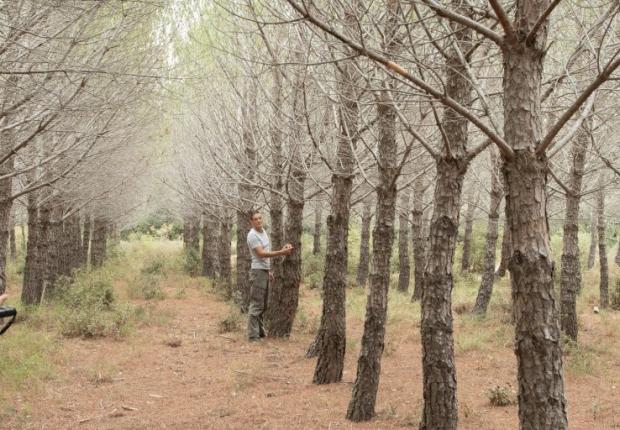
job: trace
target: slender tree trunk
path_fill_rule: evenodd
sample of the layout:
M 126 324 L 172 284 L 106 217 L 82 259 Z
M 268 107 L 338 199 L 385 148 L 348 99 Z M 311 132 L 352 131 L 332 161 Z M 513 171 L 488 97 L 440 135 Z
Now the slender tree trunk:
M 605 207 L 605 191 L 602 179 L 599 179 L 599 190 L 597 194 L 597 214 L 598 246 L 599 253 L 600 273 L 599 289 L 600 293 L 600 307 L 603 309 L 607 308 L 609 304 L 608 282 L 609 275 L 606 246 L 606 230 Z
M 377 192 L 376 219 L 373 235 L 372 267 L 370 277 L 370 288 L 367 299 L 364 329 L 358 361 L 356 378 L 353 388 L 352 397 L 348 407 L 347 418 L 356 422 L 370 420 L 375 414 L 375 405 L 380 376 L 382 354 L 384 349 L 385 328 L 388 300 L 388 294 L 390 275 L 390 261 L 394 235 L 395 210 L 397 193 L 396 180 L 398 173 L 396 157 L 397 147 L 395 136 L 396 111 L 387 93 L 393 88 L 392 84 L 385 89 L 378 107 L 379 169 L 380 182 Z M 393 26 L 387 33 L 388 38 L 395 38 L 395 8 L 390 10 L 394 14 L 389 18 Z M 398 2 L 392 0 L 391 5 L 398 7 Z M 388 44 L 393 47 L 393 39 Z
M 21 240 L 20 246 L 22 254 L 24 254 L 26 251 L 26 244 L 27 240 L 26 235 L 26 229 L 24 223 L 20 224 Z
M 48 232 L 48 238 L 47 259 L 45 267 L 45 276 L 46 290 L 49 292 L 53 291 L 56 281 L 61 273 L 61 269 L 60 252 L 63 246 L 62 241 L 63 234 L 62 223 L 63 211 L 62 206 L 56 199 L 52 202 L 50 202 L 51 209 L 50 220 L 50 226 Z
M 322 220 L 322 202 L 317 199 L 315 204 L 314 221 L 313 247 L 313 254 L 316 255 L 320 253 L 321 247 Z
M 616 265 L 620 266 L 620 239 L 618 242 L 618 245 L 614 261 Z
M 424 406 L 420 430 L 433 430 L 437 429 L 456 430 L 458 423 L 458 410 L 456 392 L 456 369 L 454 359 L 453 323 L 451 305 L 451 294 L 453 287 L 452 269 L 458 231 L 463 181 L 469 165 L 469 160 L 466 150 L 468 134 L 468 121 L 451 109 L 445 109 L 442 123 L 446 138 L 442 155 L 436 158 L 436 178 L 433 215 L 431 221 L 429 239 L 429 251 L 426 263 L 422 296 L 422 319 L 421 323 Z M 467 76 L 467 71 L 453 46 L 446 57 L 446 94 L 464 106 L 470 106 L 472 86 Z M 464 53 L 470 44 L 472 37 L 471 30 L 452 23 L 455 34 L 456 43 Z M 472 11 L 458 0 L 451 2 L 455 11 L 469 15 Z
M 552 429 L 561 430 L 568 428 L 562 367 L 561 334 L 553 280 L 554 265 L 551 255 L 546 207 L 547 163 L 546 156 L 534 153 L 542 135 L 541 88 L 542 74 L 547 41 L 548 19 L 544 19 L 533 41 L 518 36 L 513 40 L 507 40 L 503 49 L 504 65 L 504 134 L 507 142 L 514 152 L 513 156 L 504 160 L 503 172 L 507 189 L 507 213 L 512 242 L 509 268 L 511 276 L 516 339 L 515 345 L 518 367 L 517 379 L 519 386 L 518 400 L 520 428 L 524 430 Z M 551 1 L 524 0 L 516 3 L 515 35 L 530 34 Z
M 500 161 L 496 153 L 494 148 L 490 148 L 491 168 L 491 187 L 487 231 L 485 249 L 484 265 L 480 287 L 473 310 L 473 313 L 482 315 L 486 314 L 492 293 L 494 278 L 496 254 L 496 249 L 498 237 L 499 223 L 499 211 L 502 198 L 502 193 L 500 175 Z
M 224 214 L 223 219 L 220 223 L 220 231 L 218 245 L 219 279 L 224 282 L 227 294 L 230 298 L 232 294 L 232 284 L 231 275 L 232 271 L 231 264 L 231 239 L 230 234 L 231 228 L 231 224 L 226 214 Z
M 348 237 L 354 164 L 355 136 L 358 131 L 358 123 L 359 107 L 357 103 L 360 96 L 357 87 L 362 80 L 358 69 L 353 61 L 340 62 L 338 81 L 340 98 L 339 109 L 340 124 L 339 137 L 336 152 L 336 161 L 332 175 L 332 189 L 330 214 L 327 218 L 327 232 L 325 266 L 323 281 L 323 302 L 320 326 L 317 336 L 318 356 L 313 378 L 313 383 L 320 384 L 339 382 L 342 378 L 346 345 L 346 309 L 345 302 L 348 261 Z M 356 17 L 352 10 L 345 9 L 344 18 L 350 29 L 355 28 Z
M 578 238 L 579 226 L 579 209 L 586 154 L 590 138 L 591 118 L 583 121 L 575 139 L 572 151 L 572 160 L 570 184 L 570 191 L 566 196 L 566 211 L 563 232 L 563 252 L 561 260 L 560 290 L 561 294 L 561 330 L 572 339 L 577 341 L 578 329 L 576 306 L 576 299 L 581 283 L 580 255 Z
M 202 235 L 203 239 L 202 258 L 202 275 L 209 278 L 214 279 L 216 276 L 216 265 L 218 236 L 217 232 L 218 224 L 214 220 L 210 214 L 204 214 L 203 219 Z
M 27 215 L 28 235 L 26 249 L 26 255 L 24 268 L 23 283 L 21 298 L 22 303 L 29 305 L 35 305 L 40 302 L 42 290 L 39 288 L 41 285 L 37 278 L 40 274 L 35 271 L 37 258 L 38 210 L 37 206 L 38 202 L 38 192 L 35 191 L 28 194 L 27 199 Z
M 592 269 L 594 266 L 596 258 L 598 243 L 597 217 L 596 212 L 593 207 L 591 214 L 590 232 L 591 234 L 589 251 L 587 265 L 588 270 Z
M 510 228 L 509 223 L 505 219 L 503 231 L 501 251 L 500 262 L 499 266 L 494 276 L 501 278 L 505 276 L 507 270 L 510 257 Z
M 414 266 L 414 291 L 412 297 L 412 301 L 416 301 L 421 299 L 422 295 L 423 282 L 426 251 L 426 240 L 424 234 L 423 222 L 424 206 L 424 179 L 423 175 L 419 175 L 414 182 L 414 194 L 412 216 L 412 230 Z
M 13 221 L 14 220 L 11 220 L 9 228 L 9 241 L 10 257 L 13 261 L 16 258 L 17 254 L 16 238 L 15 229 L 15 225 Z
M 95 216 L 93 226 L 93 235 L 91 243 L 91 263 L 93 267 L 98 267 L 102 266 L 105 259 L 107 246 L 106 247 L 107 235 L 107 222 L 102 218 L 98 216 Z
M 361 232 L 360 243 L 359 260 L 357 269 L 356 282 L 357 286 L 364 288 L 368 277 L 370 258 L 370 229 L 373 216 L 372 207 L 370 198 L 365 198 L 363 205 L 363 210 L 361 222 Z
M 84 216 L 84 223 L 82 241 L 82 265 L 88 266 L 89 262 L 89 252 L 91 237 L 91 227 L 92 223 L 91 216 L 88 214 Z
M 188 243 L 188 248 L 197 255 L 199 255 L 200 249 L 200 219 L 194 215 L 192 215 L 189 220 Z
M 0 294 L 4 293 L 6 286 L 6 273 L 5 273 L 9 242 L 10 237 L 12 200 L 10 198 L 12 191 L 12 178 L 0 180 L 0 200 L 4 200 L 0 205 Z M 0 175 L 4 175 L 10 173 L 13 169 L 13 159 L 12 157 L 0 167 Z
M 467 272 L 469 270 L 471 263 L 471 250 L 474 216 L 477 203 L 477 199 L 475 195 L 474 187 L 472 185 L 472 189 L 469 194 L 467 207 L 465 217 L 465 223 L 463 243 L 463 252 L 461 262 L 461 273 Z
M 399 233 L 398 237 L 399 247 L 399 270 L 398 291 L 403 292 L 407 292 L 409 288 L 410 276 L 409 242 L 409 208 L 410 196 L 407 190 L 402 190 L 400 200 L 401 211 L 399 214 Z
M 302 128 L 305 120 L 302 112 L 303 100 L 303 94 L 305 90 L 305 76 L 302 70 L 298 69 L 296 73 L 295 91 L 293 105 L 293 129 L 290 152 L 290 175 L 288 179 L 287 218 L 285 229 L 286 241 L 293 246 L 293 252 L 285 257 L 282 262 L 282 277 L 278 294 L 273 296 L 274 301 L 269 326 L 269 337 L 288 337 L 291 332 L 298 305 L 301 276 L 301 242 L 303 227 L 304 190 L 306 177 L 306 170 L 303 160 L 304 141 Z M 298 59 L 303 62 L 303 57 Z

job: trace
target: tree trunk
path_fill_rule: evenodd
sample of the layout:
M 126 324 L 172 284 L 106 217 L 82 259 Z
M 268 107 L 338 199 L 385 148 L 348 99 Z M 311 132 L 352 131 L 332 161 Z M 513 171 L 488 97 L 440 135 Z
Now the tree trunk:
M 98 216 L 95 216 L 93 224 L 93 235 L 91 243 L 91 263 L 93 267 L 101 267 L 106 257 L 107 245 L 106 243 L 107 239 L 107 222 L 102 218 Z
M 89 262 L 89 252 L 91 237 L 91 229 L 92 221 L 90 215 L 84 215 L 84 223 L 82 241 L 82 247 L 81 251 L 82 255 L 82 266 L 88 266 Z
M 283 154 L 283 133 L 281 127 L 285 121 L 283 113 L 286 108 L 283 103 L 282 86 L 282 70 L 274 63 L 272 70 L 274 84 L 272 90 L 274 117 L 270 125 L 271 149 L 271 173 L 273 177 L 272 189 L 270 193 L 269 210 L 271 224 L 270 234 L 271 248 L 276 251 L 284 245 L 283 216 L 283 200 L 281 194 L 284 188 L 283 173 L 285 161 Z M 271 258 L 271 267 L 273 276 L 268 289 L 268 304 L 265 316 L 265 324 L 269 333 L 272 322 L 276 319 L 275 312 L 282 288 L 283 275 L 282 258 Z
M 315 204 L 314 223 L 313 245 L 313 249 L 312 253 L 315 255 L 319 254 L 321 249 L 321 244 L 322 222 L 322 202 L 317 199 Z
M 231 266 L 231 239 L 230 234 L 231 228 L 231 224 L 226 214 L 225 214 L 220 224 L 220 231 L 218 243 L 218 255 L 219 277 L 224 283 L 228 297 L 232 296 L 232 286 L 231 275 L 232 271 Z
M 0 180 L 0 199 L 3 203 L 0 203 L 0 294 L 3 294 L 6 288 L 6 273 L 5 273 L 7 257 L 7 249 L 9 244 L 11 225 L 11 215 L 12 201 L 10 198 L 12 191 L 12 178 Z M 4 175 L 10 173 L 13 169 L 13 156 L 0 167 L 0 175 Z M 14 246 L 14 242 L 10 243 Z
M 499 266 L 494 276 L 501 278 L 505 276 L 507 270 L 510 257 L 510 242 L 511 244 L 510 235 L 510 228 L 509 223 L 505 219 L 503 231 L 501 251 L 500 262 Z
M 278 282 L 279 289 L 273 291 L 270 315 L 268 336 L 273 337 L 288 337 L 291 332 L 298 305 L 301 276 L 301 260 L 302 252 L 301 241 L 303 230 L 304 191 L 306 176 L 306 170 L 303 159 L 304 140 L 302 129 L 305 119 L 302 112 L 303 96 L 305 89 L 305 75 L 301 69 L 297 69 L 293 105 L 292 139 L 290 141 L 290 175 L 288 179 L 287 194 L 287 218 L 285 230 L 285 240 L 293 246 L 293 252 L 285 257 L 282 262 L 282 278 Z M 303 62 L 303 57 L 298 59 Z
M 477 199 L 475 195 L 474 187 L 472 185 L 472 189 L 468 197 L 468 203 L 465 218 L 465 223 L 463 243 L 463 252 L 461 262 L 461 273 L 467 272 L 469 270 L 471 263 L 471 247 L 473 228 L 475 210 L 477 203 Z
M 10 257 L 13 261 L 16 258 L 17 254 L 15 227 L 15 225 L 12 219 L 9 225 L 9 241 Z
M 618 245 L 614 261 L 616 265 L 620 266 L 620 239 L 618 242 Z
M 424 175 L 419 175 L 414 182 L 414 194 L 412 216 L 412 230 L 414 266 L 414 291 L 412 297 L 412 301 L 420 300 L 422 296 L 423 281 L 424 273 L 426 250 L 426 239 L 424 235 L 423 221 L 424 207 Z
M 422 313 L 421 323 L 424 406 L 420 430 L 432 430 L 436 429 L 455 430 L 458 424 L 458 412 L 456 392 L 456 371 L 454 357 L 453 323 L 451 305 L 451 294 L 453 287 L 452 270 L 458 231 L 463 181 L 468 168 L 469 160 L 466 150 L 468 134 L 468 121 L 451 109 L 445 109 L 442 124 L 445 131 L 444 148 L 441 155 L 436 158 L 436 178 L 433 215 L 431 221 L 429 237 L 429 250 L 425 268 L 421 307 Z M 446 76 L 446 94 L 464 106 L 470 106 L 472 86 L 467 76 L 467 69 L 462 63 L 454 46 L 447 52 L 445 72 Z M 472 38 L 471 30 L 452 23 L 456 45 L 463 51 L 467 50 Z M 453 0 L 452 7 L 457 11 L 468 15 L 472 12 L 458 0 Z
M 578 331 L 578 326 L 576 308 L 576 299 L 581 283 L 580 255 L 578 238 L 579 226 L 579 209 L 586 154 L 590 138 L 591 119 L 585 119 L 577 132 L 572 151 L 572 164 L 570 174 L 570 192 L 566 194 L 566 212 L 563 231 L 563 253 L 561 259 L 560 292 L 561 296 L 561 330 L 572 339 L 577 341 Z
M 357 87 L 362 81 L 359 70 L 352 60 L 341 62 L 337 79 L 340 97 L 339 109 L 340 129 L 332 175 L 332 189 L 330 214 L 327 218 L 327 231 L 325 266 L 323 281 L 323 302 L 321 320 L 318 335 L 318 357 L 313 378 L 313 383 L 320 384 L 339 382 L 342 378 L 346 345 L 346 309 L 345 302 L 348 262 L 348 238 L 352 185 L 355 162 L 353 151 L 355 150 L 355 136 L 358 131 L 358 119 L 359 111 L 358 100 L 361 95 Z M 348 28 L 353 29 L 357 20 L 355 13 L 345 8 L 344 18 Z
M 589 250 L 587 266 L 588 270 L 592 269 L 594 266 L 596 258 L 598 243 L 597 218 L 596 212 L 593 207 L 591 214 L 590 233 L 591 233 L 590 246 Z
M 367 300 L 364 328 L 357 368 L 357 374 L 347 412 L 347 419 L 357 422 L 370 420 L 375 414 L 375 405 L 380 376 L 382 354 L 384 349 L 385 328 L 388 300 L 388 293 L 390 277 L 390 263 L 394 234 L 395 210 L 397 193 L 396 180 L 398 173 L 396 157 L 397 147 L 395 136 L 395 126 L 396 112 L 387 92 L 394 88 L 391 82 L 381 95 L 381 100 L 378 105 L 378 114 L 379 164 L 378 170 L 380 181 L 377 191 L 376 220 L 373 235 L 372 267 L 370 278 L 370 287 Z M 394 14 L 389 18 L 393 25 L 387 35 L 389 45 L 393 47 L 396 28 Z M 392 4 L 399 5 L 394 0 Z
M 203 239 L 202 258 L 202 275 L 215 280 L 216 275 L 218 232 L 217 233 L 218 224 L 214 220 L 210 214 L 204 214 L 203 219 L 202 235 Z
M 481 284 L 479 290 L 473 310 L 473 313 L 481 315 L 486 314 L 492 293 L 494 279 L 496 254 L 496 247 L 498 238 L 499 222 L 499 211 L 502 198 L 502 193 L 500 176 L 500 161 L 496 153 L 494 148 L 490 148 L 491 168 L 491 185 L 489 209 L 484 262 Z
M 50 292 L 54 289 L 56 281 L 61 273 L 61 269 L 60 252 L 62 248 L 62 243 L 63 231 L 62 224 L 63 210 L 62 206 L 56 199 L 49 203 L 51 207 L 50 222 L 50 226 L 48 232 L 48 244 L 45 268 L 45 275 L 46 290 Z
M 38 214 L 38 192 L 34 191 L 27 195 L 27 216 L 28 234 L 26 250 L 26 255 L 24 268 L 23 283 L 21 298 L 22 303 L 26 305 L 35 305 L 40 302 L 42 291 L 40 280 L 41 272 L 36 270 L 38 254 L 37 254 Z
M 599 289 L 600 293 L 600 307 L 603 309 L 607 308 L 609 304 L 608 283 L 609 275 L 606 246 L 606 230 L 605 207 L 605 191 L 602 179 L 599 179 L 599 190 L 597 193 L 597 214 L 598 246 L 599 253 L 600 273 Z
M 369 244 L 370 240 L 370 228 L 373 216 L 372 210 L 371 199 L 366 197 L 363 206 L 362 223 L 361 228 L 360 249 L 356 280 L 357 286 L 364 288 L 368 277 L 370 257 L 370 248 Z
M 399 214 L 399 233 L 398 237 L 399 247 L 399 270 L 398 291 L 403 292 L 407 292 L 409 288 L 410 276 L 409 242 L 409 206 L 410 196 L 408 190 L 404 189 L 400 191 L 402 194 L 400 199 L 401 203 L 401 211 Z
M 546 210 L 547 161 L 545 154 L 537 155 L 535 150 L 542 137 L 541 86 L 544 56 L 546 50 L 548 19 L 544 19 L 533 41 L 518 36 L 513 40 L 507 40 L 503 50 L 504 64 L 504 129 L 505 139 L 514 152 L 513 156 L 504 160 L 503 172 L 507 189 L 507 213 L 512 245 L 509 267 L 511 277 L 516 339 L 515 350 L 517 356 L 519 393 L 518 398 L 520 429 L 525 430 L 552 429 L 562 430 L 568 428 L 562 367 L 561 334 L 553 280 L 554 267 L 549 242 L 548 220 Z M 516 3 L 515 34 L 529 34 L 549 5 L 549 1 L 524 0 Z

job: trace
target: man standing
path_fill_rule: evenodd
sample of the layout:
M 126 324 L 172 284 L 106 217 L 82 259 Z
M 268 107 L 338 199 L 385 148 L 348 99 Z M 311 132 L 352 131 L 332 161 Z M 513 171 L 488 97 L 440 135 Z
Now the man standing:
M 273 274 L 271 270 L 270 258 L 287 255 L 293 251 L 292 245 L 287 243 L 281 250 L 272 252 L 270 246 L 269 238 L 266 232 L 263 228 L 263 222 L 262 215 L 257 211 L 253 211 L 251 217 L 252 229 L 248 232 L 247 241 L 251 255 L 251 272 L 250 279 L 251 283 L 248 325 L 248 337 L 250 341 L 254 341 L 258 340 L 266 335 L 264 328 L 263 318 L 267 303 L 269 281 L 273 279 Z

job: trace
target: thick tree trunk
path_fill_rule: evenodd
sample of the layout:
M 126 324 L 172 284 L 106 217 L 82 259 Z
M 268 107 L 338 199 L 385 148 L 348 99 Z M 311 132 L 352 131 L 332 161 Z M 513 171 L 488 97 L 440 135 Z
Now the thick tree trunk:
M 40 302 L 42 291 L 40 279 L 41 272 L 36 271 L 37 261 L 38 255 L 37 251 L 38 217 L 38 192 L 35 191 L 28 194 L 27 198 L 28 202 L 27 207 L 27 217 L 28 235 L 26 249 L 26 255 L 24 268 L 23 283 L 21 298 L 22 303 L 26 305 L 35 305 Z
M 204 213 L 203 220 L 202 235 L 203 239 L 202 258 L 202 275 L 209 278 L 213 279 L 216 277 L 217 269 L 217 261 L 218 225 L 211 215 Z
M 402 194 L 400 200 L 401 211 L 399 214 L 399 233 L 398 237 L 399 247 L 399 270 L 398 291 L 403 292 L 407 292 L 409 288 L 410 276 L 409 242 L 409 206 L 410 198 L 408 190 L 401 190 Z
M 390 261 L 393 243 L 396 199 L 397 195 L 396 178 L 398 174 L 396 157 L 397 147 L 395 136 L 395 128 L 396 110 L 385 92 L 378 107 L 379 171 L 380 182 L 377 192 L 376 219 L 373 235 L 372 267 L 370 277 L 370 287 L 367 300 L 364 328 L 357 368 L 357 373 L 347 413 L 347 419 L 358 422 L 370 420 L 375 414 L 375 405 L 380 376 L 382 354 L 384 349 L 385 328 L 388 300 L 388 293 L 390 277 Z M 395 37 L 391 31 L 388 37 Z M 390 91 L 389 86 L 385 91 Z
M 473 313 L 481 315 L 486 314 L 492 293 L 494 279 L 496 255 L 496 247 L 498 238 L 499 222 L 499 211 L 502 198 L 502 193 L 500 175 L 500 161 L 494 149 L 490 147 L 491 169 L 491 186 L 489 207 L 488 222 L 486 238 L 484 263 L 481 283 L 473 310 Z
M 542 137 L 541 86 L 544 57 L 546 48 L 548 19 L 544 20 L 533 41 L 518 36 L 513 40 L 507 39 L 503 48 L 504 64 L 504 136 L 515 155 L 504 160 L 503 172 L 507 189 L 507 215 L 510 228 L 512 246 L 509 267 L 511 276 L 516 338 L 515 347 L 518 366 L 517 378 L 519 386 L 518 400 L 520 428 L 524 430 L 555 429 L 562 430 L 568 428 L 562 366 L 561 334 L 553 280 L 554 267 L 550 248 L 546 203 L 547 158 L 534 152 Z M 517 35 L 530 33 L 549 4 L 549 0 L 541 1 L 525 0 L 516 4 L 515 30 Z
M 578 238 L 579 226 L 578 220 L 581 195 L 582 180 L 584 173 L 585 159 L 590 137 L 590 120 L 585 120 L 578 131 L 572 150 L 572 162 L 569 187 L 570 191 L 566 196 L 566 207 L 563 234 L 563 253 L 561 259 L 560 289 L 561 295 L 561 330 L 572 339 L 577 341 L 578 329 L 576 306 L 576 299 L 581 283 L 580 255 Z
M 373 216 L 372 210 L 371 199 L 367 198 L 364 202 L 363 207 L 360 244 L 359 259 L 356 278 L 356 284 L 360 287 L 364 288 L 368 277 L 370 257 L 370 248 L 369 244 L 370 240 L 370 229 Z
M 591 234 L 589 251 L 587 265 L 588 270 L 592 269 L 595 263 L 598 245 L 597 215 L 595 210 L 593 207 L 591 214 L 590 232 Z
M 313 378 L 313 383 L 320 384 L 339 382 L 342 378 L 346 345 L 346 309 L 345 302 L 348 261 L 348 238 L 354 162 L 355 136 L 358 131 L 359 99 L 360 95 L 357 87 L 361 81 L 360 73 L 353 61 L 340 62 L 338 81 L 340 98 L 339 109 L 340 123 L 339 137 L 336 152 L 336 161 L 332 175 L 332 190 L 330 214 L 327 218 L 327 231 L 325 266 L 323 281 L 323 302 L 321 319 L 318 335 L 318 357 Z M 344 13 L 345 22 L 350 25 L 349 29 L 354 29 L 357 18 L 351 10 L 346 9 Z
M 283 240 L 283 200 L 281 194 L 284 188 L 283 177 L 284 161 L 283 152 L 283 134 L 280 126 L 285 122 L 283 113 L 286 108 L 283 103 L 282 88 L 282 71 L 275 63 L 272 70 L 274 85 L 272 89 L 272 95 L 274 103 L 274 116 L 270 125 L 271 149 L 271 173 L 273 177 L 272 190 L 269 197 L 270 232 L 271 249 L 276 250 L 281 249 L 284 244 Z M 276 318 L 274 312 L 277 308 L 277 303 L 281 294 L 283 277 L 282 258 L 271 258 L 271 266 L 273 277 L 268 288 L 268 304 L 265 316 L 265 323 L 268 333 L 272 323 Z
M 318 198 L 315 204 L 314 221 L 313 245 L 313 249 L 312 253 L 315 255 L 319 254 L 321 250 L 321 245 L 322 223 L 322 202 Z
M 605 207 L 605 191 L 602 179 L 599 179 L 599 185 L 600 189 L 597 193 L 597 221 L 600 274 L 599 288 L 600 294 L 600 307 L 603 309 L 608 307 L 609 303 L 608 283 L 609 275 L 606 245 L 606 230 Z
M 416 301 L 421 299 L 422 295 L 426 251 L 426 239 L 424 235 L 423 221 L 424 209 L 424 179 L 423 175 L 419 175 L 414 182 L 414 194 L 412 216 L 412 231 L 414 266 L 414 291 L 412 297 L 412 301 Z
M 471 263 L 471 249 L 474 218 L 477 201 L 476 194 L 473 188 L 469 194 L 467 208 L 465 216 L 465 224 L 463 242 L 463 252 L 461 262 L 461 273 L 467 272 L 469 270 Z
M 466 148 L 468 135 L 468 122 L 451 109 L 445 109 L 442 124 L 445 131 L 445 140 L 442 155 L 436 159 L 436 178 L 433 215 L 431 221 L 429 237 L 429 249 L 425 269 L 421 306 L 422 314 L 421 324 L 424 404 L 420 430 L 456 430 L 458 423 L 458 410 L 456 392 L 456 371 L 454 359 L 454 347 L 451 296 L 453 285 L 452 269 L 458 232 L 463 181 L 469 164 Z M 453 46 L 448 52 L 445 69 L 447 95 L 464 106 L 470 106 L 472 86 L 467 76 L 467 70 Z M 467 50 L 472 38 L 472 30 L 452 24 L 457 45 L 463 51 Z M 470 14 L 471 10 L 458 0 L 453 0 L 452 5 L 457 12 Z
M 293 105 L 293 131 L 290 143 L 290 175 L 288 179 L 287 216 L 285 231 L 286 241 L 293 246 L 293 252 L 285 257 L 282 262 L 282 278 L 278 282 L 279 290 L 274 290 L 272 308 L 270 312 L 268 336 L 273 337 L 288 337 L 291 332 L 298 305 L 301 276 L 301 257 L 302 251 L 301 242 L 303 226 L 304 191 L 306 176 L 306 170 L 303 160 L 304 141 L 302 128 L 305 120 L 302 110 L 305 87 L 305 76 L 302 70 L 298 69 L 296 73 L 295 91 Z
M 188 244 L 188 248 L 197 255 L 199 255 L 200 249 L 200 220 L 197 216 L 192 216 L 189 220 Z
M 103 264 L 106 257 L 107 249 L 107 222 L 102 218 L 95 215 L 93 225 L 93 235 L 91 243 L 91 263 L 93 267 L 101 267 Z
M 6 275 L 5 271 L 9 244 L 11 224 L 11 216 L 12 200 L 10 200 L 12 189 L 12 182 L 11 178 L 0 180 L 0 204 L 0 294 L 3 294 L 6 288 Z M 0 175 L 4 175 L 11 172 L 13 165 L 13 159 L 12 157 L 0 167 Z

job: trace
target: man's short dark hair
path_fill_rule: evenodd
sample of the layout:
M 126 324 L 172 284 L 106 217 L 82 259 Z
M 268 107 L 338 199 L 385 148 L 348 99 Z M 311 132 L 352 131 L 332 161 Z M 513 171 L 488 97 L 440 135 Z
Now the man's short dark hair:
M 251 222 L 256 214 L 260 214 L 260 211 L 258 210 L 252 210 L 248 213 L 250 214 L 249 220 L 250 219 Z

